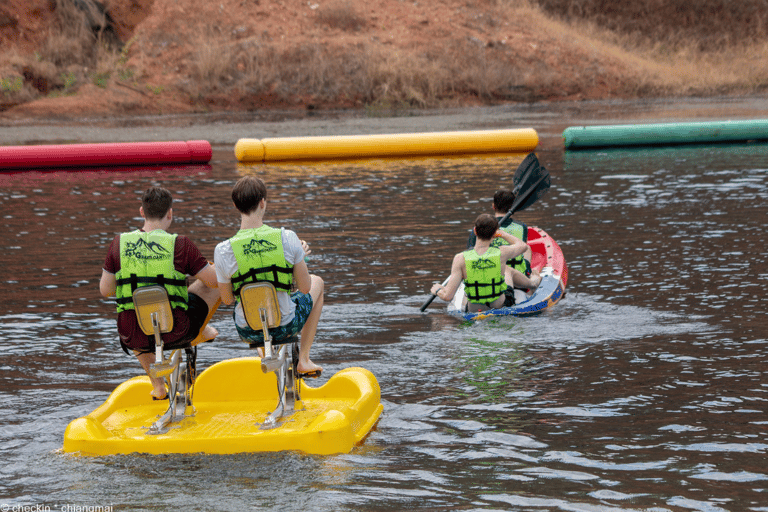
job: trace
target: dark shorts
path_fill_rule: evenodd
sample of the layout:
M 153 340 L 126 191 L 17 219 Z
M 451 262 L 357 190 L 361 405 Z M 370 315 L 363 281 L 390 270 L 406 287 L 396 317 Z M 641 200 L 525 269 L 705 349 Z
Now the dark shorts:
M 208 315 L 209 311 L 208 304 L 200 297 L 193 293 L 188 293 L 188 308 L 186 312 L 189 322 L 189 328 L 187 334 L 176 343 L 180 345 L 192 342 L 199 334 Z
M 477 312 L 492 309 L 492 302 L 483 304 L 466 302 L 465 312 Z M 498 307 L 509 307 L 514 306 L 516 301 L 513 288 L 507 288 L 504 293 L 505 300 L 503 305 Z
M 173 349 L 185 347 L 197 337 L 209 313 L 209 308 L 207 303 L 200 297 L 193 293 L 188 293 L 187 311 L 174 310 L 174 319 L 179 313 L 187 317 L 189 326 L 186 333 L 179 338 L 171 342 L 164 342 L 164 349 Z M 127 354 L 129 349 L 138 354 L 155 352 L 155 345 L 154 336 L 150 335 L 146 335 L 142 332 L 137 332 L 136 336 L 132 337 L 137 341 L 132 342 L 128 341 L 124 342 L 121 338 L 121 344 L 124 350 Z M 138 330 L 138 323 L 135 328 Z
M 298 334 L 305 324 L 311 312 L 313 305 L 313 301 L 310 294 L 304 294 L 300 292 L 295 292 L 291 294 L 291 299 L 296 305 L 295 315 L 293 319 L 289 324 L 268 330 L 273 338 L 273 343 L 280 343 Z M 262 331 L 256 331 L 248 327 L 241 327 L 236 324 L 236 328 L 241 338 L 251 344 L 263 345 L 264 340 Z

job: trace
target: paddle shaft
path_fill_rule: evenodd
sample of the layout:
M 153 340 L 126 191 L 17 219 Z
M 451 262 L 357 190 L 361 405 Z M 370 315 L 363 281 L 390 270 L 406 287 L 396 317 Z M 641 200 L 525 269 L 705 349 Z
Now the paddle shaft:
M 499 225 L 501 225 L 508 220 L 519 207 L 527 198 L 530 194 L 534 192 L 543 181 L 548 177 L 548 173 L 544 173 L 535 184 L 535 185 L 527 190 L 527 193 L 517 198 L 515 202 L 511 208 L 499 222 Z

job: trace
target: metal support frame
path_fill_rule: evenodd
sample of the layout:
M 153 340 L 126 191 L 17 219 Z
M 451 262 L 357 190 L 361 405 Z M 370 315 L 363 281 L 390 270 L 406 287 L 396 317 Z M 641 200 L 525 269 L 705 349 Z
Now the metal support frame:
M 239 293 L 246 320 L 251 329 L 262 332 L 264 341 L 263 354 L 261 361 L 261 370 L 265 373 L 274 372 L 277 380 L 278 402 L 277 406 L 260 426 L 261 429 L 271 429 L 279 426 L 286 421 L 289 416 L 301 406 L 300 389 L 301 384 L 296 367 L 298 362 L 298 338 L 295 336 L 275 346 L 274 341 L 269 329 L 280 325 L 281 316 L 275 288 L 271 283 L 261 282 L 245 284 Z M 254 348 L 259 347 L 248 340 L 244 340 Z

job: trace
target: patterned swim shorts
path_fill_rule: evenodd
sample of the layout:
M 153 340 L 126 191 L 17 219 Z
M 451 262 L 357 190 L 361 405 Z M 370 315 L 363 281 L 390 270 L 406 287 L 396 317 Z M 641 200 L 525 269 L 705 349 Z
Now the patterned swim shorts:
M 295 292 L 291 294 L 291 299 L 296 305 L 295 315 L 293 319 L 289 324 L 268 330 L 273 338 L 273 343 L 279 343 L 298 334 L 301 330 L 306 322 L 313 306 L 313 301 L 310 294 L 304 294 L 300 292 Z M 251 344 L 263 345 L 263 335 L 262 331 L 256 331 L 247 326 L 243 327 L 236 324 L 236 328 L 242 339 Z

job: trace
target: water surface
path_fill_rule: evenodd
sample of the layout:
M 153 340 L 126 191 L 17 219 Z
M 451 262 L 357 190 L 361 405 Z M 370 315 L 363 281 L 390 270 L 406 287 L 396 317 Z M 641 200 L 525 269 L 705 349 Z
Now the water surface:
M 273 165 L 237 165 L 230 144 L 216 144 L 212 165 L 0 174 L 0 263 L 4 281 L 0 319 L 0 505 L 113 506 L 115 510 L 258 510 L 310 508 L 316 510 L 635 510 L 768 511 L 767 323 L 763 295 L 768 280 L 765 219 L 768 213 L 768 146 L 759 144 L 564 152 L 546 139 L 538 156 L 553 176 L 550 193 L 518 218 L 546 230 L 561 245 L 570 269 L 566 299 L 540 317 L 494 319 L 466 325 L 447 315 L 439 299 L 423 314 L 418 311 L 431 284 L 447 276 L 453 254 L 463 249 L 468 229 L 477 214 L 489 210 L 494 189 L 509 184 L 522 155 Z M 173 229 L 194 239 L 209 258 L 216 244 L 236 231 L 239 219 L 228 197 L 233 183 L 244 174 L 260 175 L 269 185 L 267 223 L 293 227 L 313 248 L 309 267 L 326 280 L 326 303 L 313 355 L 328 376 L 348 366 L 363 366 L 377 375 L 385 411 L 372 434 L 349 454 L 322 457 L 286 452 L 269 454 L 78 457 L 59 453 L 66 424 L 100 405 L 117 384 L 140 373 L 140 366 L 117 347 L 114 305 L 98 296 L 98 281 L 107 246 L 116 233 L 140 226 L 138 195 L 151 183 L 168 187 L 175 196 Z M 251 354 L 237 340 L 228 308 L 221 308 L 212 321 L 222 335 L 200 351 L 200 366 Z M 567 110 L 543 129 L 556 134 L 569 119 Z

